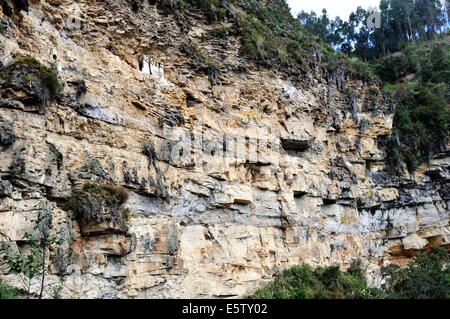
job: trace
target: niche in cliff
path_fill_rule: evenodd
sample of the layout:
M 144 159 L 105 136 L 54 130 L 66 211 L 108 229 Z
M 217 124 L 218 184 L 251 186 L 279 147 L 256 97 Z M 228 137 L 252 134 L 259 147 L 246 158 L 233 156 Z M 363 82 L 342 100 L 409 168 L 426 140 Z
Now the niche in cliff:
M 195 96 L 196 95 L 190 92 L 186 92 L 186 106 L 189 107 L 194 107 L 202 102 L 201 101 L 201 100 Z
M 1 5 L 3 12 L 6 16 L 11 16 L 16 12 L 24 11 L 28 12 L 29 6 L 28 0 L 0 0 Z
M 83 186 L 81 190 L 75 192 L 74 196 L 67 203 L 66 210 L 71 210 L 74 214 L 76 219 L 79 223 L 82 236 L 95 236 L 113 234 L 128 234 L 128 228 L 127 224 L 130 217 L 130 211 L 123 206 L 128 199 L 128 193 L 126 189 L 116 186 L 88 183 Z
M 140 4 L 138 0 L 133 0 L 131 3 L 131 8 L 134 13 L 139 13 L 139 12 L 141 9 L 141 2 Z
M 288 152 L 302 152 L 306 151 L 311 148 L 311 140 L 306 138 L 305 139 L 287 138 L 281 138 L 281 144 L 283 149 Z

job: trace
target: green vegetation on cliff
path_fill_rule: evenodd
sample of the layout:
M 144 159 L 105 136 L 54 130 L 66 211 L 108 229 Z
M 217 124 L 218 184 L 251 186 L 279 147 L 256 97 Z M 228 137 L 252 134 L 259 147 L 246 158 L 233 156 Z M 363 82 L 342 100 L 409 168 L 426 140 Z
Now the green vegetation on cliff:
M 385 82 L 384 91 L 394 97 L 397 106 L 394 121 L 394 127 L 391 140 L 388 146 L 388 164 L 393 172 L 400 172 L 401 162 L 406 164 L 409 171 L 413 171 L 422 163 L 426 162 L 433 156 L 442 151 L 446 150 L 450 132 L 450 113 L 449 109 L 450 97 L 450 42 L 446 38 L 436 41 L 410 44 L 404 50 L 377 61 L 374 65 L 376 72 Z
M 22 90 L 28 93 L 26 98 L 21 101 L 26 104 L 39 104 L 43 106 L 47 106 L 48 102 L 54 101 L 59 98 L 63 88 L 59 80 L 57 66 L 53 63 L 48 64 L 50 65 L 43 64 L 34 57 L 29 55 L 23 55 L 15 58 L 13 62 L 4 68 L 0 67 L 0 71 L 4 72 L 4 79 L 3 83 L 0 83 L 0 88 L 4 89 L 11 88 L 15 90 Z
M 326 64 L 334 58 L 343 59 L 343 55 L 337 55 L 330 45 L 324 42 L 321 38 L 314 35 L 301 26 L 291 14 L 285 0 L 262 1 L 256 0 L 237 0 L 231 1 L 209 0 L 196 1 L 192 0 L 158 0 L 160 8 L 168 14 L 173 14 L 184 28 L 189 28 L 189 16 L 196 12 L 207 17 L 208 21 L 212 23 L 228 22 L 232 26 L 226 29 L 222 25 L 212 34 L 222 39 L 227 35 L 234 35 L 239 37 L 241 43 L 240 54 L 255 63 L 267 67 L 280 68 L 292 74 L 305 73 L 318 60 Z
M 386 279 L 386 283 L 382 286 L 383 292 L 385 298 L 405 299 L 450 299 L 450 259 L 447 251 L 442 248 L 436 248 L 427 254 L 417 254 L 415 261 L 411 263 L 405 268 L 401 268 L 397 266 L 389 266 L 383 269 L 383 274 Z
M 236 23 L 237 34 L 241 37 L 241 53 L 256 62 L 268 66 L 272 66 L 276 64 L 292 67 L 300 65 L 307 66 L 309 57 L 315 51 L 319 52 L 327 61 L 333 53 L 331 48 L 320 40 L 309 33 L 304 31 L 290 13 L 290 10 L 284 0 L 268 1 L 245 0 L 237 2 L 243 10 L 238 15 Z
M 18 297 L 19 293 L 18 290 L 4 283 L 0 280 L 0 300 L 3 299 L 13 299 L 17 297 Z
M 338 266 L 322 267 L 314 269 L 307 265 L 297 266 L 283 272 L 270 284 L 255 292 L 250 298 L 255 299 L 376 299 L 390 298 L 395 299 L 445 299 L 450 298 L 450 261 L 447 252 L 441 248 L 436 248 L 427 254 L 417 254 L 416 259 L 404 268 L 392 265 L 382 269 L 382 274 L 384 281 L 380 289 L 368 287 L 360 262 L 355 262 L 344 272 L 340 270 Z
M 352 273 L 351 271 L 343 272 L 337 266 L 313 268 L 306 265 L 294 267 L 285 271 L 275 279 L 273 283 L 257 291 L 251 298 L 256 299 L 356 299 L 362 299 L 375 297 L 378 292 L 376 289 L 368 288 L 364 278 L 358 273 Z M 354 269 L 357 267 L 353 267 L 349 269 Z

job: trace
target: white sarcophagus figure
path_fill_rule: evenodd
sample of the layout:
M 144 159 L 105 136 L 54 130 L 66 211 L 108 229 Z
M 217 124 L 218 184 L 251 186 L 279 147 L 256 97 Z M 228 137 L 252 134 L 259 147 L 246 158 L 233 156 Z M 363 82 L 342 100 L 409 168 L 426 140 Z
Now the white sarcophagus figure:
M 164 80 L 164 69 L 161 63 L 154 61 L 149 57 L 144 55 L 143 60 L 141 66 L 141 72 L 145 74 L 151 75 L 156 79 L 160 80 Z

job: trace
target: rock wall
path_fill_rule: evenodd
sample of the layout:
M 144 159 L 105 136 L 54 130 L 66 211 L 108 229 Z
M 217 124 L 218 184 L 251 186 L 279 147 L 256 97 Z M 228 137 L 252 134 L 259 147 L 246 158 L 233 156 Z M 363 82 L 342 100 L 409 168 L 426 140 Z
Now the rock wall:
M 417 252 L 436 246 L 450 247 L 449 190 L 449 154 L 441 154 L 414 174 L 395 177 L 385 172 L 386 142 L 392 127 L 394 106 L 372 85 L 347 78 L 339 67 L 335 73 L 325 70 L 312 54 L 312 70 L 302 76 L 259 68 L 239 56 L 239 39 L 232 36 L 220 41 L 206 36 L 215 26 L 197 18 L 186 35 L 173 16 L 165 15 L 150 1 L 143 1 L 141 10 L 136 13 L 128 1 L 73 1 L 33 0 L 27 11 L 15 11 L 11 16 L 0 11 L 0 59 L 3 75 L 0 80 L 0 239 L 21 251 L 26 248 L 26 234 L 33 232 L 33 224 L 43 203 L 52 210 L 57 227 L 67 236 L 59 251 L 50 253 L 45 296 L 52 297 L 52 287 L 60 287 L 62 296 L 74 298 L 172 298 L 235 297 L 244 296 L 272 279 L 274 274 L 287 267 L 303 263 L 314 265 L 340 264 L 344 268 L 359 257 L 364 261 L 373 285 L 379 285 L 379 267 L 391 263 L 403 265 Z M 129 213 L 126 232 L 107 221 L 90 224 L 82 223 L 67 204 L 87 182 L 125 187 L 130 195 L 124 206 Z M 27 82 L 27 72 L 10 67 L 20 55 L 31 55 L 44 63 L 53 63 L 64 86 L 59 99 L 38 103 L 35 82 Z M 220 61 L 220 73 L 216 82 L 180 49 L 189 40 L 216 61 Z M 0 279 L 21 288 L 21 280 L 4 265 L 0 270 Z M 37 277 L 31 291 L 38 291 L 40 281 Z

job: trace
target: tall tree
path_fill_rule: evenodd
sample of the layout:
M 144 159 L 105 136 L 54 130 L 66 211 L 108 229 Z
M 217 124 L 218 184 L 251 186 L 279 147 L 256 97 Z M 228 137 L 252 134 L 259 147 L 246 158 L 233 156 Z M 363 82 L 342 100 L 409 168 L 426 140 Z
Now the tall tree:
M 355 55 L 363 59 L 368 60 L 383 56 L 390 52 L 395 52 L 401 50 L 407 41 L 424 40 L 432 39 L 439 33 L 443 31 L 443 26 L 448 27 L 448 14 L 449 0 L 380 0 L 381 28 L 372 29 L 368 27 L 366 21 L 372 12 L 359 7 L 351 13 L 348 20 L 344 21 L 338 17 L 331 21 L 325 9 L 319 17 L 315 12 L 307 13 L 302 11 L 298 17 L 298 21 L 310 32 L 318 36 L 337 49 L 349 55 Z

